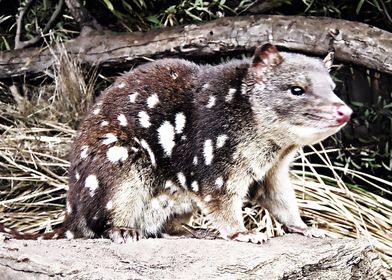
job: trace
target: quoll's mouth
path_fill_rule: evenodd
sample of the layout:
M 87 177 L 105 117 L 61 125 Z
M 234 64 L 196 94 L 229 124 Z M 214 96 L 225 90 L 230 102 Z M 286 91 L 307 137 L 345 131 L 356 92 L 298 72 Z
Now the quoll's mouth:
M 325 111 L 321 111 L 314 113 L 307 113 L 305 114 L 308 119 L 312 119 L 313 120 L 322 122 L 327 121 L 331 124 L 329 124 L 324 127 L 329 128 L 338 128 L 344 126 L 350 119 L 353 112 L 351 108 L 346 105 L 342 103 L 339 103 L 334 105 L 336 106 L 330 111 L 329 112 Z

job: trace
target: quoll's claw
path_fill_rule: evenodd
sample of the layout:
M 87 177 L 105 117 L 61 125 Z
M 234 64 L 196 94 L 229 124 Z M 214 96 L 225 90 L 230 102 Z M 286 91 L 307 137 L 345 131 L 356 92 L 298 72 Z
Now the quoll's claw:
M 301 234 L 307 237 L 325 238 L 326 235 L 324 230 L 311 227 L 305 227 L 305 228 L 294 226 L 284 226 L 284 228 L 285 232 L 290 233 L 296 233 Z
M 303 235 L 310 237 L 325 238 L 326 236 L 325 231 L 321 229 L 313 228 L 308 228 L 308 230 L 304 232 L 306 233 Z
M 143 238 L 142 237 L 142 236 L 138 230 L 132 228 L 114 227 L 108 231 L 108 237 L 114 242 L 120 244 L 138 241 Z
M 256 244 L 262 244 L 262 243 L 267 241 L 268 240 L 268 236 L 264 233 L 252 231 L 247 231 L 245 232 L 239 232 L 233 235 L 230 239 L 233 240 L 243 242 L 250 242 Z

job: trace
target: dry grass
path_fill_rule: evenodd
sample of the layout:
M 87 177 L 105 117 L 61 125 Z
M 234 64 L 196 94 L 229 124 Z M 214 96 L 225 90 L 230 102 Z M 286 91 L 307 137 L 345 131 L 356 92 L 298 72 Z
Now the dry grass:
M 79 63 L 71 58 L 60 48 L 60 55 L 53 54 L 57 59 L 52 71 L 47 70 L 46 77 L 53 79 L 53 84 L 27 88 L 23 98 L 14 86 L 9 89 L 15 100 L 15 105 L 0 103 L 0 210 L 2 214 L 0 221 L 17 227 L 22 230 L 33 231 L 41 230 L 62 223 L 65 193 L 67 189 L 67 171 L 69 166 L 68 155 L 71 141 L 75 133 L 74 128 L 81 118 L 83 113 L 92 102 L 94 95 L 94 89 L 96 73 L 84 73 Z M 87 76 L 91 78 L 87 81 L 83 78 Z M 30 100 L 25 96 L 33 96 Z
M 49 86 L 42 86 L 34 91 L 35 98 L 29 100 L 15 96 L 17 101 L 15 106 L 0 103 L 0 201 L 1 223 L 16 227 L 23 231 L 33 232 L 46 229 L 61 224 L 63 218 L 65 193 L 67 188 L 67 169 L 69 165 L 67 157 L 72 139 L 75 133 L 74 128 L 80 119 L 81 115 L 92 102 L 96 74 L 86 75 L 94 78 L 85 82 L 86 73 L 81 70 L 80 65 L 65 55 L 60 55 L 53 72 L 47 72 L 48 76 L 53 78 L 53 83 Z M 381 254 L 386 265 L 392 266 L 392 202 L 356 186 L 348 185 L 341 180 L 338 172 L 342 171 L 352 176 L 360 179 L 368 185 L 388 192 L 387 187 L 391 188 L 392 183 L 344 167 L 334 166 L 331 159 L 337 150 L 331 149 L 327 150 L 319 146 L 307 154 L 300 154 L 292 172 L 294 185 L 296 189 L 301 213 L 309 225 L 315 225 L 326 230 L 328 235 L 336 237 L 343 236 L 368 239 Z M 247 227 L 265 231 L 271 236 L 284 234 L 281 227 L 265 210 L 258 207 L 246 207 L 243 212 Z M 194 224 L 208 226 L 209 222 L 204 216 L 196 215 L 193 220 Z M 309 154 L 317 155 L 322 163 L 315 164 L 308 161 Z M 329 170 L 333 176 L 325 176 L 319 172 L 323 169 Z

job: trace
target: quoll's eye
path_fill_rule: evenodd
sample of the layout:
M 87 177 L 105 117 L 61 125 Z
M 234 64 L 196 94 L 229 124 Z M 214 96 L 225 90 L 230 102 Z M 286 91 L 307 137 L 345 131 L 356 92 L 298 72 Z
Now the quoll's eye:
M 302 87 L 297 86 L 293 86 L 290 88 L 290 92 L 294 95 L 299 96 L 297 95 L 302 95 L 306 92 L 305 91 Z

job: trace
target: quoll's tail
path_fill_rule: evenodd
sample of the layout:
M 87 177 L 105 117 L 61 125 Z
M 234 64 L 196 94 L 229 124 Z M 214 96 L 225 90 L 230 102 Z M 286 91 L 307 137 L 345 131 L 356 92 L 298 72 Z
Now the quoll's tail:
M 29 233 L 25 233 L 17 231 L 17 230 L 6 227 L 2 224 L 0 224 L 0 233 L 4 233 L 6 234 L 6 238 L 12 239 L 27 240 L 41 240 L 60 239 L 65 238 L 65 230 L 62 228 L 57 229 L 52 232 L 44 233 L 33 234 Z

